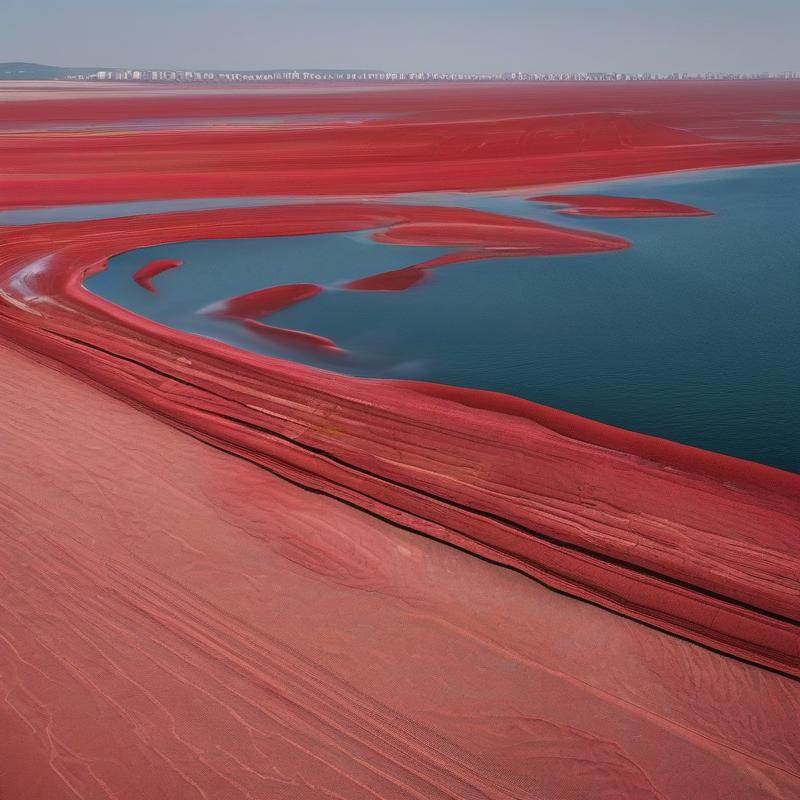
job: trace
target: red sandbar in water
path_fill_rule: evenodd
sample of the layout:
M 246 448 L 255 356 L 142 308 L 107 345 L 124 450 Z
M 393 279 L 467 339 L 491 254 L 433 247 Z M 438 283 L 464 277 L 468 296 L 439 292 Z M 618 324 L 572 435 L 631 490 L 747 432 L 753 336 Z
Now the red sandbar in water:
M 307 332 L 267 325 L 256 320 L 246 319 L 242 321 L 244 327 L 275 343 L 295 349 L 314 351 L 320 351 L 328 353 L 345 354 L 345 350 L 339 347 L 329 338 Z
M 458 251 L 450 253 L 407 267 L 375 274 L 343 284 L 344 289 L 359 291 L 404 291 L 422 282 L 429 272 L 441 266 L 451 265 L 489 258 L 525 254 L 522 250 L 510 248 L 503 250 L 496 255 L 484 250 L 466 251 Z
M 529 199 L 536 202 L 550 203 L 569 206 L 557 212 L 564 215 L 612 217 L 655 217 L 712 216 L 711 212 L 688 205 L 660 199 L 598 195 L 554 195 L 535 196 Z
M 411 266 L 372 275 L 343 284 L 344 289 L 360 291 L 404 291 L 424 281 L 429 273 L 442 266 L 450 266 L 475 261 L 502 258 L 534 257 L 548 254 L 545 247 L 531 248 L 509 246 L 452 252 Z M 559 254 L 585 252 L 577 248 L 573 250 L 561 250 Z M 627 247 L 628 243 L 620 239 L 618 249 Z M 601 246 L 592 252 L 605 248 Z M 398 243 L 410 244 L 410 242 L 397 242 Z M 391 241 L 388 237 L 385 241 Z
M 134 281 L 147 290 L 154 293 L 157 291 L 152 282 L 154 278 L 164 272 L 181 266 L 182 261 L 173 259 L 159 259 L 150 262 L 135 272 L 133 276 Z
M 543 255 L 574 254 L 620 249 L 629 246 L 625 239 L 605 234 L 579 231 L 528 220 L 510 218 L 484 212 L 462 213 L 459 219 L 453 219 L 452 208 L 450 214 L 451 221 L 425 221 L 397 224 L 384 231 L 373 234 L 372 238 L 381 243 L 427 246 L 441 245 L 464 247 L 468 246 L 515 249 L 522 248 L 529 252 L 538 252 Z
M 258 317 L 264 317 L 295 304 L 315 296 L 321 292 L 321 288 L 315 284 L 288 284 L 255 291 L 212 304 L 201 311 L 204 315 L 233 319 L 246 319 Z
M 440 267 L 479 260 L 498 258 L 587 253 L 628 248 L 629 243 L 621 238 L 594 232 L 586 233 L 535 222 L 479 212 L 472 214 L 461 212 L 466 221 L 408 222 L 394 225 L 372 235 L 372 240 L 383 243 L 418 246 L 472 246 L 476 249 L 448 253 L 411 266 L 369 276 L 345 283 L 343 288 L 360 291 L 403 291 L 423 282 L 428 272 Z
M 426 268 L 420 265 L 414 265 L 409 267 L 402 268 L 372 275 L 344 283 L 343 288 L 356 291 L 404 291 L 422 282 L 426 276 Z M 459 263 L 464 259 L 458 258 Z

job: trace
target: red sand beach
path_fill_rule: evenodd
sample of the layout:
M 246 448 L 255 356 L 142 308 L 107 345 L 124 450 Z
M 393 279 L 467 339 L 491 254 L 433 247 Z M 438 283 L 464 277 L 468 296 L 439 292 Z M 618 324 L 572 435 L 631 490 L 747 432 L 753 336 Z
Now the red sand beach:
M 638 198 L 563 197 L 538 186 L 679 169 L 798 160 L 800 131 L 784 114 L 800 105 L 800 87 L 789 81 L 728 84 L 469 86 L 217 94 L 120 89 L 103 98 L 54 85 L 35 102 L 7 91 L 0 102 L 3 208 L 153 198 L 284 194 L 321 196 L 319 202 L 0 227 L 0 361 L 5 468 L 0 469 L 2 600 L 0 604 L 0 725 L 10 734 L 0 774 L 0 797 L 397 798 L 791 798 L 800 795 L 798 585 L 800 475 L 629 432 L 512 397 L 430 384 L 356 379 L 238 350 L 149 322 L 88 292 L 82 283 L 114 254 L 144 246 L 198 239 L 373 230 L 377 242 L 454 247 L 451 256 L 352 282 L 346 289 L 396 291 L 416 284 L 431 269 L 502 254 L 591 253 L 627 247 L 623 239 L 473 211 L 358 199 L 398 191 L 527 188 L 529 196 L 581 214 L 703 213 Z M 302 112 L 366 114 L 367 122 L 156 131 L 48 130 L 48 126 L 187 117 L 208 119 Z M 269 287 L 206 310 L 303 346 L 335 350 L 335 343 L 254 320 L 319 292 L 313 283 Z M 155 261 L 136 275 L 146 290 L 178 262 Z M 325 202 L 329 194 L 354 196 L 346 202 Z

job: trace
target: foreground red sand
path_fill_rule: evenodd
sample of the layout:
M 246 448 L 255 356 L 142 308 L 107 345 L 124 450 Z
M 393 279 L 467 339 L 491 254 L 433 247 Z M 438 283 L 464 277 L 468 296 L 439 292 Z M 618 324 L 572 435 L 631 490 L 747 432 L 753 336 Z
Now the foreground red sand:
M 800 476 L 595 423 L 509 396 L 427 384 L 359 380 L 250 354 L 150 323 L 85 291 L 82 282 L 116 252 L 193 239 L 371 230 L 380 242 L 453 247 L 451 255 L 349 284 L 354 290 L 402 290 L 421 281 L 429 270 L 486 256 L 603 251 L 628 246 L 617 238 L 475 212 L 354 199 L 344 202 L 191 212 L 0 228 L 0 369 L 7 390 L 0 398 L 5 465 L 0 471 L 0 497 L 9 525 L 1 527 L 0 726 L 10 734 L 0 775 L 1 797 L 400 798 L 791 798 L 800 795 L 798 639 Z M 0 135 L 0 168 L 9 176 L 7 206 L 173 196 L 480 188 L 800 157 L 800 126 L 786 121 L 785 110 L 798 107 L 797 86 L 789 82 L 756 86 L 546 87 L 462 87 L 327 93 L 212 95 L 122 90 L 117 98 L 48 100 L 0 102 L 0 117 L 19 131 Z M 20 131 L 28 124 L 160 116 L 340 110 L 390 114 L 360 125 L 114 134 Z M 236 297 L 208 310 L 300 345 L 335 351 L 335 343 L 272 327 L 254 319 L 317 294 L 313 284 L 292 284 Z M 147 286 L 167 264 L 154 261 L 139 278 Z M 615 112 L 623 98 L 636 116 Z
M 700 797 L 715 800 L 795 797 L 800 791 L 800 760 L 794 735 L 800 707 L 800 685 L 788 678 L 742 663 L 548 590 L 524 576 L 377 520 L 324 496 L 304 491 L 255 466 L 210 448 L 53 368 L 0 346 L 0 424 L 5 466 L 0 477 L 5 523 L 0 529 L 0 674 L 3 678 L 1 796 L 28 800 L 190 798 L 381 798 L 655 799 Z

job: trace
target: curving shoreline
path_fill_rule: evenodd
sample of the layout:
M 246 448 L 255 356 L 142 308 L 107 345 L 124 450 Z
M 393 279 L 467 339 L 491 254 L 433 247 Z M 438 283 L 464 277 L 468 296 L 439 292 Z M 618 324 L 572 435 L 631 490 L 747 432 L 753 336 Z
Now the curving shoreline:
M 301 484 L 332 495 L 382 517 L 522 571 L 555 588 L 731 654 L 794 675 L 800 674 L 796 645 L 797 608 L 791 555 L 797 542 L 800 476 L 605 426 L 515 398 L 472 390 L 349 378 L 277 360 L 256 357 L 207 340 L 166 329 L 105 302 L 83 289 L 82 280 L 118 250 L 197 237 L 277 235 L 286 230 L 361 229 L 397 224 L 397 208 L 343 207 L 308 206 L 176 213 L 123 219 L 14 228 L 4 259 L 3 288 L 14 303 L 4 309 L 0 329 L 8 339 L 55 360 L 195 436 Z M 264 310 L 264 296 L 242 300 L 245 314 Z M 463 243 L 461 228 L 455 225 L 455 243 Z M 18 267 L 31 263 L 41 265 L 28 273 Z

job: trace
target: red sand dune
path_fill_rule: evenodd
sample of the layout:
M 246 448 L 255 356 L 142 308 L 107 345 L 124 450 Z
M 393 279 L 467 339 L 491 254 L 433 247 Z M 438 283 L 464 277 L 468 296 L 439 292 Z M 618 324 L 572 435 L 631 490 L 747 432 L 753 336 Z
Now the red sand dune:
M 169 241 L 381 229 L 380 241 L 455 248 L 445 259 L 365 279 L 367 289 L 405 288 L 436 266 L 506 253 L 603 251 L 627 245 L 620 239 L 469 211 L 353 200 L 0 228 L 0 367 L 7 390 L 0 398 L 6 467 L 0 471 L 2 594 L 0 602 L 0 726 L 7 731 L 0 794 L 28 799 L 177 797 L 408 798 L 789 798 L 800 795 L 798 591 L 800 476 L 603 425 L 508 396 L 427 384 L 356 379 L 247 353 L 147 321 L 84 290 L 83 281 L 116 253 Z M 692 167 L 798 159 L 800 129 L 779 115 L 799 103 L 796 82 L 756 84 L 411 88 L 324 93 L 212 95 L 123 92 L 117 98 L 53 100 L 0 102 L 0 119 L 13 124 L 52 121 L 358 109 L 391 116 L 353 126 L 317 125 L 302 133 L 268 129 L 113 134 L 49 132 L 0 134 L 6 206 L 171 196 L 384 191 L 518 186 Z M 257 319 L 320 290 L 307 284 L 267 289 L 227 301 L 221 313 L 270 333 Z M 782 121 L 759 137 L 715 141 L 708 131 L 747 131 L 771 113 Z
M 141 286 L 151 292 L 157 292 L 152 282 L 154 278 L 164 272 L 181 266 L 182 262 L 178 260 L 170 259 L 159 259 L 150 262 L 138 270 L 133 276 L 133 280 Z
M 561 204 L 569 207 L 559 210 L 559 213 L 565 215 L 613 217 L 661 217 L 684 216 L 710 216 L 711 212 L 691 206 L 670 201 L 657 199 L 595 195 L 542 195 L 529 199 L 539 202 Z

